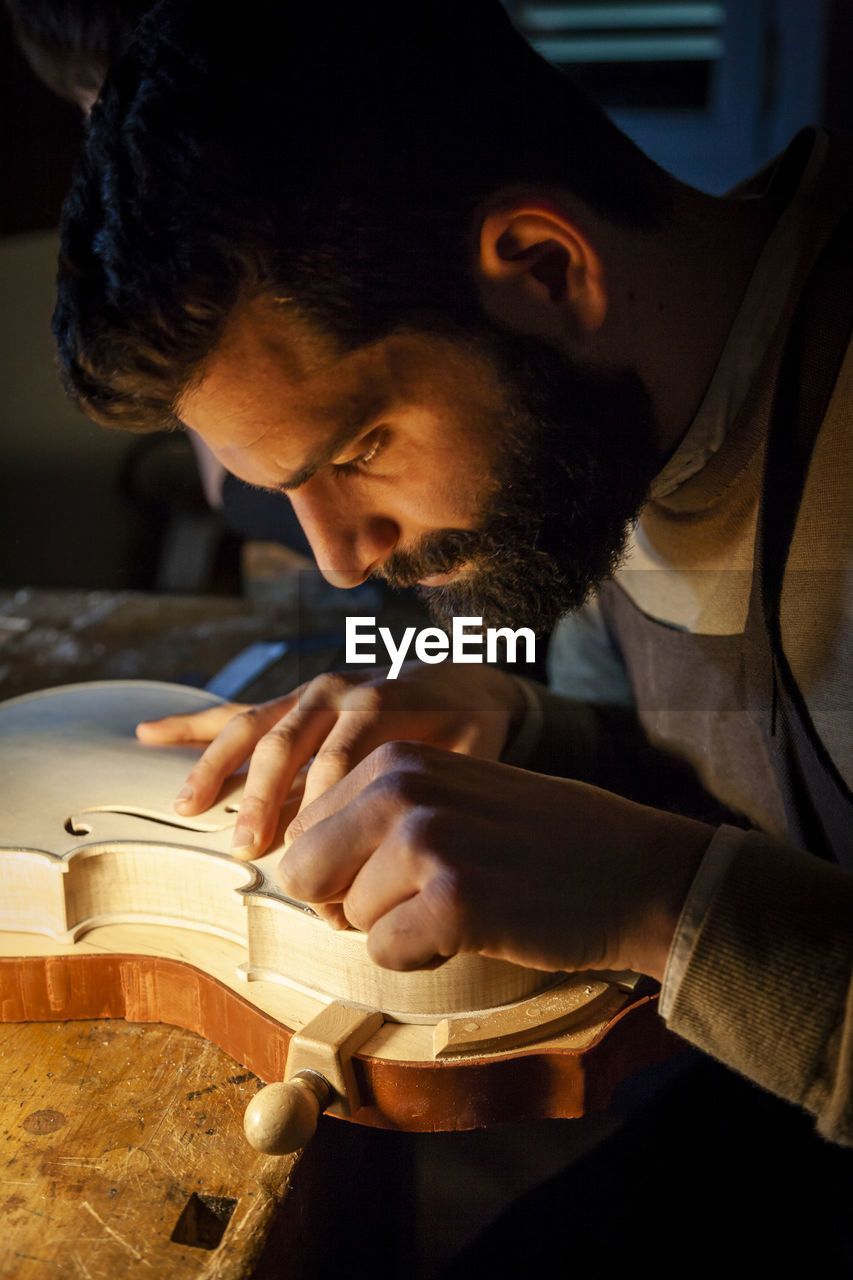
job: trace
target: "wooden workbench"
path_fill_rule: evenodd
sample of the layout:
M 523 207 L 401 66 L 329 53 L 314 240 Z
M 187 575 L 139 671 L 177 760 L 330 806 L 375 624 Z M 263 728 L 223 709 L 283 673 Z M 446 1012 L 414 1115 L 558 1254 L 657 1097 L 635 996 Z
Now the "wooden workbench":
M 242 1131 L 242 1112 L 261 1082 L 216 1047 L 192 1033 L 172 1027 L 105 1022 L 0 1024 L 0 1276 L 16 1280 L 114 1280 L 123 1275 L 240 1280 L 286 1274 L 292 1280 L 338 1273 L 343 1239 L 351 1260 L 382 1231 L 383 1251 L 393 1250 L 407 1213 L 395 1211 L 409 1193 L 405 1145 L 347 1124 L 324 1119 L 306 1157 L 264 1157 L 249 1148 Z M 342 631 L 340 606 L 309 583 L 276 599 L 249 601 L 233 597 L 158 596 L 139 592 L 0 590 L 0 698 L 89 679 L 161 679 L 202 685 L 246 646 L 258 640 L 315 635 L 334 636 Z M 274 696 L 344 660 L 342 646 L 330 645 L 285 656 L 248 688 L 249 700 Z
M 261 1082 L 217 1048 L 193 1033 L 166 1026 L 99 1021 L 0 1025 L 0 1276 L 14 1280 L 112 1280 L 131 1275 L 153 1280 L 313 1280 L 340 1275 L 342 1256 L 351 1275 L 378 1265 L 383 1275 L 410 1273 L 413 1148 L 406 1135 L 383 1134 L 325 1117 L 303 1156 L 266 1157 L 252 1150 L 242 1135 L 242 1112 Z
M 255 642 L 282 639 L 294 641 L 294 648 L 245 689 L 245 700 L 256 701 L 282 694 L 325 670 L 344 666 L 343 636 L 345 611 L 373 614 L 394 630 L 406 624 L 424 625 L 424 610 L 410 595 L 390 596 L 367 584 L 356 593 L 336 591 L 317 581 L 317 573 L 299 573 L 289 589 L 278 596 L 254 601 L 232 596 L 187 596 L 118 591 L 0 589 L 0 700 L 63 684 L 110 679 L 150 679 L 202 686 L 243 649 Z
M 266 1158 L 250 1149 L 240 1133 L 242 1110 L 258 1086 L 257 1080 L 203 1039 L 167 1026 L 137 1026 L 113 1021 L 0 1025 L 0 1140 L 3 1144 L 0 1274 L 22 1280 L 41 1280 L 58 1275 L 113 1280 L 131 1270 L 175 1280 L 192 1277 L 240 1280 L 255 1273 L 275 1216 L 287 1194 L 298 1157 Z

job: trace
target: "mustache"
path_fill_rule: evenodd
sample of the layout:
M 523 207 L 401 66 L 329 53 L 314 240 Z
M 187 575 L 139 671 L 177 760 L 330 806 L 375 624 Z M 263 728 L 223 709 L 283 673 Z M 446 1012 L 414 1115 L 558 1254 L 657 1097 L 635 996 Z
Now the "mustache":
M 434 575 L 452 573 L 471 560 L 485 561 L 495 552 L 493 540 L 481 531 L 475 530 L 440 530 L 423 536 L 413 547 L 395 550 L 373 573 L 393 587 L 403 589 L 415 586 L 423 579 Z

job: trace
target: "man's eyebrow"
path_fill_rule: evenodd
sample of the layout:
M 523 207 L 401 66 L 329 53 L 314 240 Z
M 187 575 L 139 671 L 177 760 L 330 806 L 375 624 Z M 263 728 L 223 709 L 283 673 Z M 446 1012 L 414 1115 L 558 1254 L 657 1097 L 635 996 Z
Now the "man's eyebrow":
M 288 492 L 300 488 L 320 470 L 331 463 L 341 450 L 358 437 L 365 429 L 365 420 L 361 418 L 355 422 L 350 422 L 331 437 L 305 465 L 289 477 L 276 483 L 274 487 L 276 491 Z

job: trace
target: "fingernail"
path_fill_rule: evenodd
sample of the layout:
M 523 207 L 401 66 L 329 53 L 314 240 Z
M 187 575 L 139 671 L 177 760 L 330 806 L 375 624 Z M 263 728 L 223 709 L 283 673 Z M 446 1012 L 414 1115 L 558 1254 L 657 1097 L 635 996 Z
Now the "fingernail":
M 193 788 L 186 784 L 179 792 L 176 796 L 174 803 L 177 804 L 181 804 L 187 802 L 193 798 L 194 793 Z
M 254 844 L 254 835 L 252 831 L 245 827 L 238 826 L 235 830 L 231 845 L 232 851 L 242 850 L 246 850 Z

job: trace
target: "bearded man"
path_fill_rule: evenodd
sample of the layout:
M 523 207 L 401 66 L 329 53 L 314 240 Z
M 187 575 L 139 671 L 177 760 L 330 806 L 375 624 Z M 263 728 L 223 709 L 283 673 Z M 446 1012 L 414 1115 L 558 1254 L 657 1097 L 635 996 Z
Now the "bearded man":
M 556 622 L 549 692 L 489 667 L 411 667 L 393 684 L 374 674 L 327 677 L 257 708 L 228 707 L 139 727 L 145 741 L 210 740 L 176 803 L 184 815 L 203 811 L 230 772 L 251 756 L 233 852 L 251 858 L 269 848 L 295 774 L 313 759 L 279 873 L 286 893 L 314 904 L 332 925 L 363 928 L 378 964 L 407 969 L 466 950 L 548 969 L 630 968 L 662 981 L 661 1014 L 676 1032 L 770 1094 L 712 1075 L 723 1113 L 733 1088 L 765 1160 L 749 1176 L 791 1188 L 790 1168 L 850 1181 L 853 918 L 850 697 L 851 573 L 850 147 L 816 129 L 802 133 L 773 167 L 722 199 L 687 188 L 659 169 L 515 34 L 497 0 L 241 5 L 239 19 L 194 0 L 174 0 L 153 10 L 106 84 L 66 206 L 55 327 L 67 389 L 96 421 L 141 431 L 181 423 L 197 432 L 224 467 L 251 484 L 288 494 L 322 571 L 337 585 L 356 586 L 372 574 L 421 589 L 441 621 L 463 614 L 543 631 Z M 674 1258 L 695 1235 L 667 1146 L 671 1184 L 657 1190 L 684 1234 L 669 1233 Z M 829 1260 L 850 1247 L 823 1191 L 816 1212 Z M 668 768 L 691 768 L 694 799 L 659 805 Z M 488 1263 L 512 1265 L 512 1228 Z M 783 1232 L 779 1257 L 796 1256 Z

